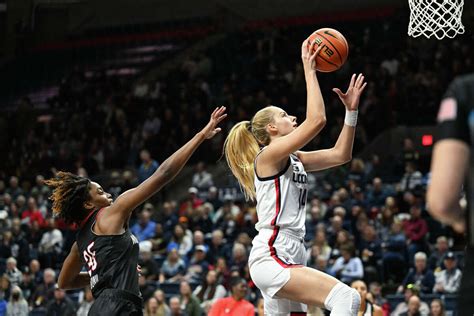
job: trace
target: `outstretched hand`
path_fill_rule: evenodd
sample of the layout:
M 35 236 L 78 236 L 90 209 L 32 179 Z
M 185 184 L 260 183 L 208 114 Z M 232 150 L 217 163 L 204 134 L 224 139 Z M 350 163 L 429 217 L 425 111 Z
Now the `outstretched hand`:
M 354 111 L 358 109 L 360 97 L 366 86 L 368 82 L 364 82 L 364 76 L 361 74 L 359 74 L 356 80 L 356 74 L 353 74 L 348 88 L 345 94 L 339 88 L 333 88 L 333 91 L 338 95 L 342 102 L 349 111 Z
M 206 139 L 209 139 L 215 136 L 215 135 L 221 131 L 221 127 L 215 127 L 228 115 L 225 113 L 226 107 L 222 106 L 217 108 L 216 108 L 211 115 L 211 117 L 209 123 L 205 126 L 201 132 L 203 133 Z
M 320 47 L 316 48 L 317 43 L 314 40 L 311 44 L 309 38 L 302 43 L 301 52 L 301 56 L 305 72 L 311 71 L 315 71 L 317 67 L 317 57 L 323 46 L 318 46 Z

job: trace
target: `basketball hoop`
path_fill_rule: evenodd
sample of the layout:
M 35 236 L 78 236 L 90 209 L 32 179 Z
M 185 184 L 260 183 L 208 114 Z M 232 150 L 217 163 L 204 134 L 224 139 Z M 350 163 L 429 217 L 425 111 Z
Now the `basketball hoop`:
M 465 30 L 461 20 L 464 0 L 408 0 L 410 8 L 410 20 L 408 28 L 408 35 L 415 37 L 422 35 L 428 38 L 434 36 L 439 40 L 445 38 L 443 37 L 453 38 L 458 34 L 463 34 Z

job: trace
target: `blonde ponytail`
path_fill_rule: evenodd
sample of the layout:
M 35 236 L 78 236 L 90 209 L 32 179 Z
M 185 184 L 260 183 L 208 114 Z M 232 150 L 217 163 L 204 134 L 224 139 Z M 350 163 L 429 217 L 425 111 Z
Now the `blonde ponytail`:
M 255 200 L 256 194 L 254 184 L 254 160 L 259 150 L 259 145 L 250 130 L 250 121 L 242 121 L 234 126 L 229 133 L 224 144 L 224 151 L 228 165 L 240 184 L 245 196 L 247 200 Z
M 238 123 L 232 128 L 227 137 L 224 144 L 224 151 L 227 162 L 232 172 L 239 182 L 242 189 L 247 200 L 256 200 L 256 195 L 254 181 L 254 161 L 260 149 L 260 146 L 265 146 L 269 144 L 270 138 L 266 130 L 267 124 L 273 121 L 274 114 L 276 113 L 277 107 L 269 106 L 257 112 L 251 121 L 243 121 Z

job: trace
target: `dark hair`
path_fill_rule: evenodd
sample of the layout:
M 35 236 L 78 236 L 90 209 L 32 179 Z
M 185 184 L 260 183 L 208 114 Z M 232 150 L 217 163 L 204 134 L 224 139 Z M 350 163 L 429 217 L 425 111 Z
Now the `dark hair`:
M 53 189 L 52 193 L 49 199 L 53 201 L 53 206 L 52 208 L 54 216 L 61 218 L 68 224 L 77 223 L 79 226 L 89 212 L 88 210 L 84 208 L 84 203 L 90 199 L 89 190 L 91 181 L 86 178 L 78 176 L 68 172 L 58 172 L 55 177 L 47 180 L 44 183 L 48 186 Z
M 231 289 L 237 285 L 241 284 L 242 283 L 247 284 L 246 280 L 244 278 L 240 277 L 232 277 L 230 281 L 230 283 Z

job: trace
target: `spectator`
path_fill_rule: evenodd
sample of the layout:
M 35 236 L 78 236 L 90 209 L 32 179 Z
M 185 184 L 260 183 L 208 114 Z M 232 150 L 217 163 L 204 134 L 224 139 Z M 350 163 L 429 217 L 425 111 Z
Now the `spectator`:
M 34 259 L 30 261 L 29 268 L 29 272 L 32 278 L 36 284 L 40 284 L 43 280 L 43 271 L 41 268 L 40 263 L 38 260 Z
M 23 194 L 23 190 L 19 187 L 19 181 L 18 177 L 14 176 L 11 176 L 9 182 L 9 187 L 7 188 L 5 193 L 7 193 L 11 196 L 13 200 L 16 200 L 18 196 L 22 195 Z
M 373 303 L 368 297 L 370 294 L 367 289 L 367 286 L 365 282 L 361 280 L 356 280 L 351 282 L 351 287 L 357 290 L 361 298 L 361 303 L 359 309 L 359 314 L 363 313 L 361 314 L 363 315 L 368 313 L 369 315 L 378 316 L 382 316 L 383 314 L 381 307 Z
M 224 239 L 224 235 L 222 231 L 218 229 L 217 229 L 212 232 L 211 243 L 209 248 L 208 259 L 210 263 L 215 264 L 217 258 L 222 257 L 228 258 L 230 253 L 228 245 L 227 246 Z
M 161 269 L 159 280 L 161 283 L 166 281 L 169 282 L 176 282 L 181 280 L 185 273 L 186 267 L 184 261 L 181 259 L 177 249 L 173 247 L 169 252 L 167 257 L 163 263 Z
M 65 290 L 59 288 L 55 288 L 54 293 L 54 300 L 49 302 L 47 307 L 46 316 L 55 316 L 59 315 L 64 316 L 75 316 L 76 314 L 75 308 L 73 303 L 66 295 Z
M 213 211 L 213 205 L 208 202 L 206 202 L 195 209 L 194 212 L 193 216 L 191 220 L 191 227 L 195 230 L 199 230 L 206 234 L 212 232 L 213 226 L 212 220 L 210 219 L 210 215 Z
M 37 285 L 32 277 L 32 276 L 28 271 L 24 271 L 22 277 L 22 281 L 19 286 L 22 290 L 23 296 L 28 302 L 32 294 L 35 290 Z
M 11 257 L 7 259 L 6 274 L 10 282 L 11 286 L 19 286 L 22 281 L 22 275 L 21 271 L 17 268 L 17 261 L 15 258 Z
M 21 222 L 19 218 L 13 218 L 11 222 L 12 243 L 11 248 L 12 252 L 12 256 L 16 258 L 18 263 L 18 267 L 21 269 L 27 265 L 28 265 L 30 258 L 30 246 L 26 238 L 24 233 L 21 228 Z
M 12 287 L 11 296 L 7 306 L 7 311 L 6 315 L 9 316 L 27 316 L 29 315 L 29 311 L 28 304 L 24 297 L 23 296 L 22 289 L 18 286 L 15 285 Z
M 218 190 L 215 186 L 211 186 L 208 191 L 208 196 L 207 194 L 206 202 L 208 202 L 212 204 L 213 206 L 213 210 L 218 210 L 223 204 L 223 203 L 219 198 L 219 194 Z
M 141 274 L 145 277 L 147 281 L 153 281 L 158 280 L 159 274 L 159 269 L 158 265 L 154 259 L 151 251 L 152 247 L 152 243 L 149 241 L 145 241 L 140 243 L 139 260 L 139 264 L 141 267 Z
M 54 297 L 54 291 L 56 279 L 56 272 L 50 268 L 45 268 L 43 275 L 43 283 L 39 284 L 30 299 L 30 305 L 34 308 L 45 308 L 48 301 L 52 301 Z
M 154 172 L 158 169 L 159 165 L 157 161 L 151 158 L 150 152 L 145 149 L 140 152 L 140 158 L 142 162 L 138 169 L 137 173 L 138 177 L 138 182 L 141 183 L 151 176 Z
M 142 297 L 145 302 L 151 297 L 153 296 L 155 289 L 156 291 L 156 286 L 154 282 L 147 282 L 147 281 L 144 275 L 139 274 L 138 281 L 139 289 Z
M 77 311 L 77 315 L 75 316 L 87 316 L 91 307 L 94 302 L 94 298 L 92 294 L 92 292 L 89 287 L 86 287 L 83 292 L 84 294 L 82 299 L 83 300 L 79 302 L 79 307 Z
M 160 289 L 159 289 L 155 291 L 153 296 L 156 300 L 158 306 L 157 308 L 156 315 L 159 316 L 169 316 L 171 313 L 170 307 L 166 304 L 165 296 L 164 292 Z
M 144 241 L 150 239 L 154 236 L 155 232 L 156 223 L 151 220 L 150 206 L 148 202 L 144 208 L 139 215 L 138 222 L 134 224 L 131 228 L 131 232 L 136 236 L 139 241 Z
M 146 301 L 145 305 L 144 316 L 156 316 L 160 315 L 158 302 L 157 301 L 155 297 L 151 297 Z
M 362 279 L 364 275 L 363 267 L 362 262 L 359 257 L 354 257 L 354 252 L 355 250 L 353 245 L 348 244 L 348 245 L 341 246 L 341 257 L 337 258 L 334 264 L 330 269 L 330 274 L 334 276 L 343 282 L 348 284 L 357 279 Z
M 222 298 L 216 301 L 212 306 L 209 312 L 208 316 L 218 316 L 222 315 L 237 316 L 251 316 L 255 315 L 254 307 L 251 303 L 244 299 L 247 293 L 248 288 L 247 284 L 245 280 L 241 278 L 233 278 L 231 281 L 231 296 L 226 298 Z
M 402 191 L 411 191 L 418 187 L 422 185 L 423 181 L 423 176 L 421 172 L 416 169 L 416 166 L 414 162 L 406 162 L 405 165 L 405 173 L 402 178 L 399 184 L 399 190 Z
M 436 241 L 435 249 L 431 254 L 428 260 L 429 264 L 429 268 L 433 270 L 434 271 L 438 270 L 438 271 L 443 269 L 445 268 L 443 263 L 445 255 L 449 251 L 449 247 L 448 240 L 445 236 L 439 236 Z
M 188 219 L 184 218 L 180 218 L 181 222 L 174 227 L 172 238 L 167 247 L 168 251 L 172 248 L 177 248 L 179 253 L 182 258 L 186 258 L 193 245 L 192 236 L 188 235 L 182 222 Z
M 316 258 L 320 256 L 324 257 L 328 260 L 330 256 L 331 252 L 331 248 L 328 244 L 326 239 L 326 235 L 324 230 L 320 229 L 321 230 L 317 230 L 311 247 L 307 249 L 308 255 L 307 254 L 308 260 L 308 265 L 313 266 L 316 262 Z
M 408 309 L 407 312 L 402 313 L 401 316 L 421 316 L 420 307 L 421 302 L 419 297 L 415 295 L 409 299 L 408 305 Z
M 414 284 L 420 289 L 421 293 L 426 294 L 431 294 L 435 282 L 435 278 L 432 270 L 427 267 L 427 255 L 423 252 L 419 252 L 415 254 L 415 269 L 411 268 L 404 280 L 402 284 L 398 287 L 398 292 L 402 293 L 404 288 L 409 284 Z
M 34 221 L 37 221 L 40 226 L 44 226 L 44 219 L 42 214 L 38 208 L 37 205 L 36 200 L 33 196 L 28 198 L 27 209 L 22 213 L 22 217 L 23 222 L 29 225 Z
M 212 176 L 213 175 L 208 172 L 207 172 L 205 163 L 201 161 L 201 162 L 197 163 L 195 173 L 193 174 L 192 181 L 192 186 L 198 189 L 198 192 L 202 194 L 208 191 L 210 187 L 214 185 L 213 181 Z
M 385 201 L 388 195 L 387 190 L 384 188 L 383 183 L 381 178 L 377 177 L 375 177 L 372 181 L 372 186 L 368 191 L 367 197 L 368 205 L 370 208 L 375 207 L 379 209 L 385 204 Z
M 416 285 L 410 284 L 408 284 L 405 289 L 404 294 L 404 302 L 399 303 L 394 310 L 395 311 L 392 311 L 390 315 L 393 316 L 400 316 L 407 313 L 409 309 L 409 304 L 410 298 L 414 296 L 418 297 L 419 289 Z M 418 304 L 420 305 L 419 309 L 420 313 L 421 316 L 428 316 L 429 312 L 429 307 L 427 303 L 422 301 Z
M 191 259 L 188 266 L 186 274 L 184 278 L 189 282 L 194 283 L 201 283 L 208 270 L 209 263 L 206 260 L 207 247 L 201 244 L 196 246 L 195 249 L 194 254 Z
M 435 273 L 436 281 L 433 290 L 434 293 L 447 294 L 451 294 L 455 293 L 459 290 L 461 279 L 462 274 L 460 270 L 456 267 L 457 261 L 454 252 L 448 252 L 444 259 L 444 263 L 445 269 L 441 271 Z
M 201 308 L 207 313 L 214 302 L 218 299 L 223 298 L 226 294 L 226 290 L 223 285 L 219 284 L 217 278 L 217 273 L 213 270 L 208 270 L 206 277 L 200 285 L 194 290 L 193 294 L 197 297 L 200 302 Z
M 10 282 L 7 276 L 6 275 L 2 275 L 0 278 L 0 298 L 6 299 L 4 298 L 9 298 L 11 293 L 11 287 Z
M 61 262 L 62 247 L 64 242 L 63 234 L 60 230 L 56 228 L 56 224 L 55 219 L 52 217 L 46 220 L 46 230 L 43 234 L 38 246 L 38 254 L 40 262 L 42 267 L 56 268 L 55 265 L 57 262 Z
M 185 281 L 181 281 L 180 286 L 180 301 L 181 309 L 185 311 L 186 311 L 186 315 L 191 316 L 201 316 L 202 310 L 199 303 L 198 299 L 194 296 L 191 290 L 189 283 Z
M 187 312 L 182 309 L 181 306 L 179 297 L 175 296 L 173 296 L 172 298 L 171 296 L 169 303 L 171 314 L 171 316 L 188 316 Z
M 409 220 L 404 221 L 403 226 L 404 226 L 404 230 L 408 240 L 408 249 L 407 247 L 408 254 L 408 258 L 410 265 L 413 265 L 414 256 L 417 251 L 423 251 L 426 245 L 426 235 L 428 232 L 428 227 L 426 222 L 421 216 L 421 208 L 418 206 L 412 206 L 410 209 L 411 216 Z
M 382 258 L 382 251 L 381 242 L 378 238 L 375 227 L 371 225 L 367 225 L 364 229 L 362 233 L 362 237 L 359 243 L 359 251 L 364 267 L 364 274 L 367 280 L 371 281 L 379 279 L 379 263 Z
M 438 299 L 434 299 L 431 301 L 430 308 L 430 316 L 446 316 L 446 313 L 444 304 L 442 300 Z
M 402 223 L 397 220 L 392 223 L 390 232 L 383 244 L 384 248 L 383 260 L 383 273 L 385 281 L 392 280 L 398 283 L 402 281 L 405 271 L 406 261 L 405 257 L 406 249 L 406 238 L 404 233 L 402 230 Z

